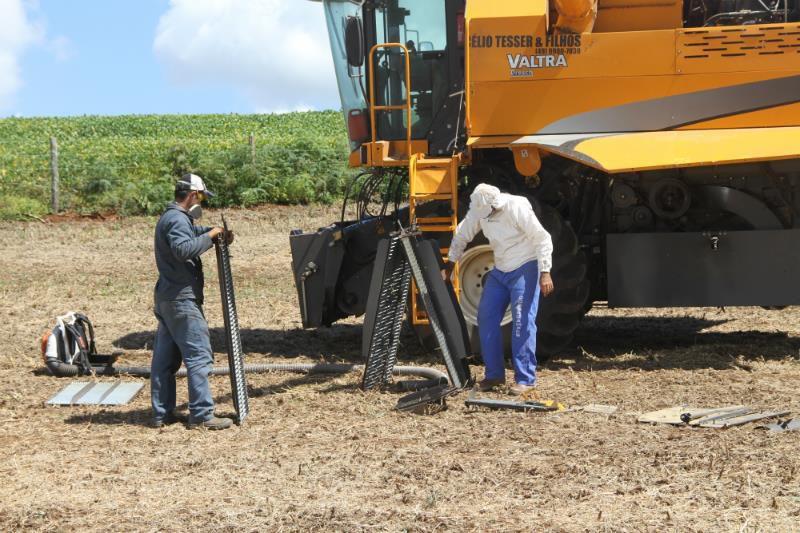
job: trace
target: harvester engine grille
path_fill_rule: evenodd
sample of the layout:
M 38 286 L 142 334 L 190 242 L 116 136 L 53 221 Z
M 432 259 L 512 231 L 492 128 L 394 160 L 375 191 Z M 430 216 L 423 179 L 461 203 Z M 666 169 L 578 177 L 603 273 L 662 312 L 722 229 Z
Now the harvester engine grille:
M 715 60 L 715 70 L 721 72 L 728 72 L 744 70 L 752 67 L 752 60 L 758 60 L 762 66 L 768 61 L 780 66 L 787 60 L 787 56 L 800 53 L 800 32 L 793 28 L 781 26 L 761 26 L 749 25 L 740 27 L 712 27 L 700 29 L 687 29 L 678 31 L 676 66 L 678 72 L 687 73 L 707 72 L 709 67 L 703 60 Z
M 249 413 L 249 404 L 246 379 L 244 369 L 243 352 L 237 312 L 236 307 L 228 243 L 228 228 L 223 216 L 224 232 L 218 237 L 215 244 L 223 314 L 224 319 L 230 374 L 233 403 L 237 414 L 237 422 L 240 426 Z
M 401 327 L 410 284 L 411 272 L 408 262 L 403 254 L 399 239 L 395 235 L 378 243 L 377 253 L 371 281 L 371 289 L 367 302 L 362 343 L 362 353 L 366 362 L 362 382 L 362 389 L 367 390 L 382 386 L 389 382 L 397 357 Z

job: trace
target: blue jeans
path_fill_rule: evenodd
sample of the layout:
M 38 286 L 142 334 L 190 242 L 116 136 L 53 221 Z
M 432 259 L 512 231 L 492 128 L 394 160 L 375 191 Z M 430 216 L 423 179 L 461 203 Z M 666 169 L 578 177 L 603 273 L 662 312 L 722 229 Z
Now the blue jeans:
M 482 356 L 485 364 L 485 378 L 490 379 L 505 379 L 503 339 L 501 329 L 501 322 L 507 308 L 511 304 L 513 320 L 512 327 L 512 359 L 516 383 L 527 385 L 534 385 L 536 380 L 536 319 L 540 292 L 538 262 L 530 261 L 513 271 L 507 273 L 494 269 L 488 273 L 480 301 L 478 313 L 479 332 Z
M 151 367 L 151 399 L 155 419 L 162 419 L 176 408 L 176 381 L 175 374 L 183 361 L 187 369 L 190 417 L 194 421 L 205 421 L 211 418 L 214 412 L 214 405 L 208 378 L 213 362 L 213 355 L 210 343 L 209 329 L 201 308 L 194 300 L 156 301 L 155 315 L 158 320 L 158 328 L 155 339 Z

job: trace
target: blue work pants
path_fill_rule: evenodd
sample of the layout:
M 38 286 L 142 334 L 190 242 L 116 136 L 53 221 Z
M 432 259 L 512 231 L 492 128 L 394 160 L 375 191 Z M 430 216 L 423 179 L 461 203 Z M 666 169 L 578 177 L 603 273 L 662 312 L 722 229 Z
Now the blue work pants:
M 151 399 L 155 419 L 161 420 L 176 408 L 176 380 L 175 375 L 183 361 L 187 369 L 190 417 L 194 421 L 205 421 L 213 417 L 214 405 L 208 377 L 212 367 L 213 359 L 208 325 L 201 308 L 193 299 L 180 300 L 156 302 L 155 315 L 158 320 L 158 328 L 154 344 L 151 368 Z
M 508 273 L 493 268 L 487 275 L 478 310 L 478 320 L 481 351 L 485 366 L 485 379 L 501 380 L 505 378 L 503 340 L 501 329 L 501 322 L 510 303 L 513 317 L 511 338 L 512 352 L 512 360 L 516 383 L 527 385 L 534 385 L 536 380 L 536 319 L 540 292 L 538 262 L 531 261 Z

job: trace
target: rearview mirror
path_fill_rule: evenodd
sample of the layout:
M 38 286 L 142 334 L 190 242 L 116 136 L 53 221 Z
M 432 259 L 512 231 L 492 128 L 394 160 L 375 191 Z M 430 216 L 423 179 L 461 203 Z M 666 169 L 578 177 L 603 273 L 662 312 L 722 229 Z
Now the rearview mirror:
M 345 46 L 348 64 L 354 68 L 363 66 L 365 53 L 364 47 L 363 28 L 361 19 L 357 17 L 348 17 L 345 26 Z

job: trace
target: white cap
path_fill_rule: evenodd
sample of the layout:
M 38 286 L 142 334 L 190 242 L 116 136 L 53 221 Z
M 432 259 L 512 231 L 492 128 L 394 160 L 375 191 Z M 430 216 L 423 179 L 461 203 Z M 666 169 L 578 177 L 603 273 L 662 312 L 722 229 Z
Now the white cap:
M 483 210 L 494 208 L 502 208 L 505 203 L 501 192 L 497 187 L 483 183 L 476 186 L 470 197 L 470 209 Z
M 207 189 L 204 182 L 200 176 L 191 173 L 187 173 L 180 178 L 176 184 L 176 190 L 191 191 L 200 191 L 210 198 L 216 195 Z

